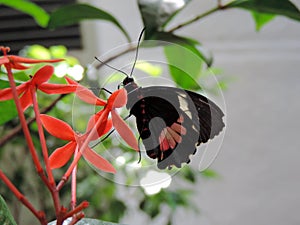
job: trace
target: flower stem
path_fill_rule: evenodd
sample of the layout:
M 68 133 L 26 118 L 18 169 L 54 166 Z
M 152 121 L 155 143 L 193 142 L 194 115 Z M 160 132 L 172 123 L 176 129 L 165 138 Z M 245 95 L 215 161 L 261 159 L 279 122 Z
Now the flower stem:
M 43 128 L 41 120 L 40 115 L 36 94 L 36 90 L 32 87 L 31 92 L 32 100 L 37 124 L 40 141 L 43 156 L 48 177 L 49 181 L 48 185 L 47 185 L 49 190 L 51 193 L 57 217 L 59 215 L 61 207 L 60 203 L 59 194 L 56 190 L 56 186 L 52 171 L 50 166 L 49 159 L 48 151 L 47 147 Z
M 16 197 L 17 199 L 23 203 L 23 205 L 27 207 L 35 216 L 40 222 L 42 225 L 46 225 L 47 223 L 45 215 L 45 213 L 41 211 L 37 211 L 34 207 L 27 199 L 17 188 L 9 179 L 3 172 L 0 168 L 0 178 L 5 184 L 12 192 Z
M 36 170 L 39 175 L 44 183 L 48 186 L 49 184 L 48 180 L 45 174 L 41 165 L 36 151 L 28 128 L 21 104 L 19 100 L 18 95 L 16 88 L 16 84 L 15 84 L 10 64 L 5 64 L 5 65 L 7 72 L 9 81 L 12 91 L 14 102 L 15 102 L 18 114 L 22 127 L 26 141 L 32 157 Z
M 76 181 L 77 169 L 77 165 L 76 165 L 73 170 L 72 173 L 71 191 L 71 208 L 72 210 L 75 209 L 77 203 L 76 196 L 76 183 L 77 179 Z M 75 158 L 76 156 L 78 151 L 78 147 L 77 145 L 74 155 Z
M 69 178 L 71 173 L 77 164 L 81 156 L 84 151 L 88 146 L 89 142 L 90 142 L 94 135 L 97 131 L 97 129 L 105 116 L 107 116 L 107 113 L 102 113 L 101 115 L 87 137 L 83 143 L 80 147 L 79 151 L 77 153 L 68 169 L 57 186 L 58 191 L 59 190 L 62 188 Z
M 83 210 L 89 206 L 89 203 L 86 201 L 81 202 L 77 207 L 76 207 L 67 213 L 65 214 L 64 219 L 66 219 L 75 215 L 76 214 L 80 213 Z

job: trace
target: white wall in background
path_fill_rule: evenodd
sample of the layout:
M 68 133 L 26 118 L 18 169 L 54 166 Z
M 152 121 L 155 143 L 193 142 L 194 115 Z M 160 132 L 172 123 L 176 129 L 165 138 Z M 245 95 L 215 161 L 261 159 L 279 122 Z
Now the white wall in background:
M 214 66 L 222 68 L 225 74 L 236 79 L 229 85 L 229 90 L 224 93 L 226 104 L 227 128 L 221 152 L 211 167 L 219 173 L 221 177 L 217 179 L 200 182 L 195 187 L 197 194 L 193 201 L 202 209 L 200 216 L 194 213 L 179 212 L 173 224 L 197 225 L 270 225 L 300 225 L 299 211 L 300 207 L 300 115 L 300 24 L 280 16 L 257 34 L 254 30 L 254 23 L 249 13 L 238 10 L 231 10 L 209 16 L 203 21 L 178 31 L 179 34 L 192 36 L 213 52 L 215 60 Z M 94 55 L 100 55 L 127 42 L 118 29 L 105 22 L 84 22 L 83 27 L 85 48 L 80 54 L 83 63 L 89 63 L 93 61 Z M 135 0 L 106 0 L 98 1 L 94 0 L 90 2 L 109 11 L 118 18 L 121 23 L 129 32 L 134 41 L 138 35 L 142 27 Z M 195 1 L 180 15 L 177 21 L 183 21 L 196 15 L 199 9 L 208 9 L 215 1 Z M 126 216 L 124 223 L 136 225 L 142 222 L 131 216 Z M 300 0 L 294 1 L 300 7 Z

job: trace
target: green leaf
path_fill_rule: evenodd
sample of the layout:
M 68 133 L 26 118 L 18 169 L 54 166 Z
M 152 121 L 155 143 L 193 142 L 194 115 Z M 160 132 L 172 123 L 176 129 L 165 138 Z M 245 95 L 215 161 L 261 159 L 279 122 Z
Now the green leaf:
M 45 47 L 41 45 L 36 44 L 34 45 L 28 46 L 27 49 L 26 47 L 27 55 L 29 58 L 41 59 L 45 59 L 46 60 L 51 59 L 51 54 L 49 50 Z
M 63 58 L 67 55 L 67 51 L 68 51 L 66 47 L 63 45 L 57 45 L 49 47 L 49 51 L 50 51 L 52 57 L 55 58 Z
M 165 192 L 166 203 L 168 204 L 170 208 L 174 211 L 180 206 L 187 207 L 189 207 L 189 197 L 191 196 L 192 192 L 191 190 L 183 189 L 179 190 L 178 190 L 170 192 Z
M 197 90 L 202 90 L 197 81 L 201 74 L 204 60 L 210 64 L 212 63 L 211 57 L 206 57 L 199 51 L 198 47 L 198 42 L 194 41 L 195 40 L 174 36 L 172 36 L 177 38 L 176 43 L 180 43 L 180 45 L 174 44 L 169 44 L 164 47 L 164 51 L 168 62 L 171 76 L 176 84 L 182 88 L 186 89 Z
M 205 170 L 201 172 L 201 175 L 207 178 L 218 178 L 219 177 L 218 173 L 217 173 L 213 170 L 209 169 L 205 169 Z
M 130 38 L 128 34 L 118 21 L 117 19 L 107 12 L 98 8 L 92 6 L 87 4 L 81 4 L 77 3 L 79 4 L 72 4 L 59 8 L 50 14 L 50 19 L 48 24 L 48 28 L 53 29 L 60 27 L 71 25 L 75 24 L 83 20 L 88 19 L 96 19 L 105 20 L 111 22 L 119 28 L 123 33 L 129 42 Z
M 187 167 L 182 168 L 180 172 L 182 174 L 183 178 L 184 178 L 188 181 L 192 183 L 195 183 L 196 182 L 196 178 L 195 173 L 190 167 L 186 166 Z
M 188 48 L 201 58 L 203 60 L 204 60 L 208 67 L 210 67 L 211 66 L 213 62 L 213 58 L 211 54 L 203 48 L 201 44 L 196 40 L 190 38 L 182 37 L 173 34 L 168 32 L 154 32 L 151 36 L 145 37 L 145 40 L 152 40 L 149 42 L 142 42 L 141 46 L 144 47 L 152 47 L 163 46 L 174 43 Z
M 285 16 L 292 19 L 300 21 L 300 12 L 298 8 L 291 2 L 287 0 L 237 0 L 230 3 L 224 8 L 234 8 L 236 7 L 245 9 L 253 11 L 260 13 L 274 14 L 277 15 Z
M 0 125 L 1 125 L 9 121 L 17 116 L 17 112 L 14 101 L 12 100 L 8 100 L 6 101 L 0 101 Z M 9 82 L 4 80 L 1 80 L 0 78 L 0 89 L 3 89 L 9 87 Z
M 163 70 L 161 66 L 155 65 L 145 61 L 138 61 L 136 64 L 135 68 L 140 70 L 152 76 L 157 77 L 155 76 L 160 76 L 162 74 Z
M 190 0 L 173 1 L 165 0 L 139 0 L 138 2 L 139 8 L 144 24 L 145 27 L 147 28 L 145 36 L 151 35 L 154 32 L 160 30 L 166 26 L 176 14 L 182 10 L 190 1 Z
M 39 25 L 42 27 L 46 27 L 48 23 L 49 18 L 49 14 L 42 8 L 36 4 L 32 2 L 25 0 L 0 0 L 0 4 L 2 4 L 15 9 L 22 12 L 27 14 L 33 17 L 37 23 Z
M 159 210 L 161 202 L 160 202 L 156 200 L 157 198 L 151 196 L 147 199 L 146 199 L 140 203 L 140 209 L 146 213 L 152 218 L 153 218 L 159 214 Z
M 13 100 L 8 100 L 6 101 L 1 101 L 0 104 L 0 125 L 4 124 L 9 121 L 16 117 L 18 114 L 16 109 L 15 104 Z
M 1 195 L 0 196 L 0 224 L 3 225 L 17 225 L 7 206 L 4 199 L 3 199 Z
M 197 60 L 191 59 L 194 57 L 190 54 L 192 53 L 187 53 L 185 49 L 180 47 L 169 45 L 171 46 L 166 46 L 164 49 L 165 54 L 168 61 L 170 74 L 176 84 L 180 87 L 184 89 L 200 90 L 201 88 L 197 82 L 197 78 L 200 73 L 201 65 L 202 67 L 201 63 L 197 62 Z
M 256 25 L 256 31 L 260 31 L 262 27 L 271 21 L 277 16 L 273 14 L 270 14 L 260 13 L 253 11 L 252 10 L 252 15 L 255 21 Z

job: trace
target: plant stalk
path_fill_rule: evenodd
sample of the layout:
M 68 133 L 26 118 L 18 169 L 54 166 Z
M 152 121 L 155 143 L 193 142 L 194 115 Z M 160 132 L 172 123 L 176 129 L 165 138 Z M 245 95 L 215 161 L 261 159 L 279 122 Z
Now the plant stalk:
M 46 141 L 42 124 L 36 95 L 36 92 L 34 88 L 31 88 L 31 93 L 36 120 L 40 141 L 43 156 L 45 164 L 45 167 L 48 175 L 49 183 L 48 188 L 52 196 L 53 201 L 56 214 L 57 217 L 60 213 L 61 206 L 58 191 L 56 190 L 56 186 L 52 171 L 50 167 L 48 151 L 46 143 Z
M 49 183 L 47 178 L 40 163 L 39 159 L 32 140 L 26 121 L 21 104 L 19 100 L 15 82 L 14 81 L 13 75 L 11 70 L 11 66 L 9 64 L 5 64 L 5 65 L 7 72 L 9 81 L 12 91 L 14 102 L 15 102 L 18 114 L 22 127 L 26 141 L 32 157 L 36 170 L 39 175 L 44 183 L 49 187 Z

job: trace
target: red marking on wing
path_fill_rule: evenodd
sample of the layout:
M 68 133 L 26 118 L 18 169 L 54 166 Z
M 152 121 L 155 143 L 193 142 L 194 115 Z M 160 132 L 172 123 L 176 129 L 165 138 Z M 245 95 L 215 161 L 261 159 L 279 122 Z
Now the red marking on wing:
M 186 133 L 186 128 L 181 125 L 183 124 L 181 124 L 184 120 L 182 116 L 180 116 L 177 121 L 177 122 L 174 123 L 169 127 L 164 128 L 161 132 L 159 137 L 160 149 L 161 151 L 165 151 L 171 148 L 172 149 L 174 149 L 175 148 L 177 144 L 182 142 L 182 135 L 185 135 Z

